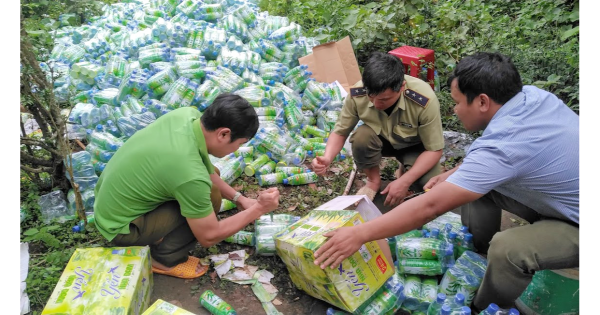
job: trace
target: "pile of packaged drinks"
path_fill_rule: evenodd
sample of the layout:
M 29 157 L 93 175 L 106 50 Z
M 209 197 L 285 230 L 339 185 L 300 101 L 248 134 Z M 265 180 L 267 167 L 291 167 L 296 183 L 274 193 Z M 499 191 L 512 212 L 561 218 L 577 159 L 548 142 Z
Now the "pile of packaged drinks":
M 487 266 L 487 260 L 474 252 L 472 237 L 467 227 L 461 225 L 460 215 L 449 212 L 424 225 L 421 230 L 414 230 L 388 239 L 392 255 L 395 260 L 396 272 L 394 276 L 390 278 L 384 287 L 368 301 L 356 310 L 353 314 L 393 314 L 399 309 L 410 314 L 421 314 L 434 315 L 443 314 L 466 315 L 471 314 L 470 306 L 484 276 Z M 519 314 L 516 310 L 501 310 L 494 303 L 490 308 L 497 311 L 483 314 Z M 326 315 L 340 314 L 348 314 L 330 307 Z
M 55 43 L 48 62 L 39 64 L 54 84 L 54 93 L 60 102 L 70 101 L 74 105 L 68 116 L 69 136 L 87 138 L 90 156 L 82 157 L 82 163 L 76 162 L 75 183 L 81 178 L 80 189 L 86 192 L 86 204 L 93 204 L 93 188 L 104 167 L 121 144 L 138 131 L 170 111 L 185 106 L 192 106 L 203 112 L 221 92 L 231 92 L 244 97 L 255 108 L 259 118 L 260 130 L 255 137 L 233 155 L 214 162 L 220 165 L 221 177 L 230 183 L 242 174 L 254 175 L 261 186 L 277 184 L 307 184 L 317 180 L 317 175 L 296 169 L 308 158 L 323 155 L 327 136 L 339 116 L 344 92 L 338 84 L 316 82 L 306 65 L 300 65 L 297 58 L 311 53 L 318 41 L 303 36 L 301 27 L 284 17 L 259 12 L 255 0 L 147 0 L 143 1 L 124 1 L 103 7 L 103 15 L 91 18 L 85 25 L 71 26 L 68 18 L 61 19 L 62 28 L 57 29 Z M 336 159 L 344 159 L 347 152 L 342 151 Z

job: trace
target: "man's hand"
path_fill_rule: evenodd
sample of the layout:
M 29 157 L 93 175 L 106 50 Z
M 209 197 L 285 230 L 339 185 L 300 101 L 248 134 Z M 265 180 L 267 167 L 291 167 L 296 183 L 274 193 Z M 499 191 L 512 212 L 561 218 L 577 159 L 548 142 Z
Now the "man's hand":
M 356 232 L 357 227 L 342 227 L 322 235 L 330 238 L 314 253 L 315 260 L 314 263 L 324 269 L 330 265 L 332 269 L 339 265 L 342 261 L 356 252 L 364 243 L 360 234 Z
M 279 205 L 279 197 L 280 195 L 278 190 L 275 186 L 264 191 L 260 192 L 257 201 L 260 206 L 260 211 L 262 214 L 266 214 L 276 209 Z
M 390 205 L 395 206 L 403 202 L 403 200 L 408 194 L 408 189 L 410 185 L 408 185 L 400 179 L 396 179 L 396 180 L 390 183 L 381 193 L 383 195 L 388 194 L 384 202 L 385 207 Z
M 432 188 L 436 185 L 440 183 L 445 181 L 451 174 L 453 172 L 446 172 L 432 178 L 427 182 L 423 188 L 424 190 L 428 190 Z
M 236 204 L 237 208 L 241 210 L 245 210 L 257 203 L 257 200 L 255 199 L 248 198 L 244 196 L 240 196 L 237 201 Z
M 312 159 L 311 166 L 314 172 L 318 175 L 324 175 L 329 165 L 331 164 L 331 160 L 323 156 L 318 156 L 313 159 L 313 161 Z

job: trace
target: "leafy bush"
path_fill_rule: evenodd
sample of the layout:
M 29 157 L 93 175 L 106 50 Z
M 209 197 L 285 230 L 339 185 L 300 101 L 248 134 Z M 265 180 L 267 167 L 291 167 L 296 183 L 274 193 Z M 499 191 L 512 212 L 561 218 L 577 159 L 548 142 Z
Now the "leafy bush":
M 464 131 L 450 109 L 453 105 L 448 93 L 446 79 L 460 58 L 478 51 L 496 51 L 511 56 L 521 74 L 524 84 L 532 84 L 556 94 L 575 112 L 579 112 L 579 36 L 579 1 L 528 0 L 518 1 L 492 0 L 485 1 L 477 0 L 395 0 L 370 1 L 356 0 L 321 1 L 283 0 L 260 0 L 260 7 L 273 15 L 288 16 L 290 20 L 300 24 L 309 36 L 313 36 L 322 43 L 350 36 L 360 66 L 372 51 L 387 51 L 405 45 L 434 49 L 436 53 L 435 67 L 440 78 L 442 92 L 437 94 L 442 104 L 442 113 L 445 127 L 454 130 Z

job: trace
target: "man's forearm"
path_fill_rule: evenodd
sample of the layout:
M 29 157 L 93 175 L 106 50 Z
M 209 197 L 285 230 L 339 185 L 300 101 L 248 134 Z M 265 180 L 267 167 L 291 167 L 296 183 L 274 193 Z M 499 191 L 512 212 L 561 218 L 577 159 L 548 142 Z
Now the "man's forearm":
M 345 142 L 347 137 L 342 136 L 334 132 L 331 132 L 328 138 L 325 151 L 325 157 L 329 158 L 333 161 L 336 156 L 341 150 Z

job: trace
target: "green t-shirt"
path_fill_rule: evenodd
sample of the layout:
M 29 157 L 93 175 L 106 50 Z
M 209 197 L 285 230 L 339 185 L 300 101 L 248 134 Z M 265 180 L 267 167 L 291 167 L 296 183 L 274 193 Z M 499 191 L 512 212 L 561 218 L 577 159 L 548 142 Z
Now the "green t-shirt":
M 183 107 L 164 115 L 145 128 L 137 132 L 118 150 L 107 164 L 96 185 L 94 210 L 95 223 L 100 233 L 110 241 L 118 234 L 129 234 L 129 223 L 169 200 L 177 200 L 180 206 L 182 215 L 187 218 L 202 218 L 207 216 L 213 211 L 210 196 L 212 184 L 210 177 L 214 169 L 209 159 L 205 141 L 200 124 L 201 113 L 194 108 Z

